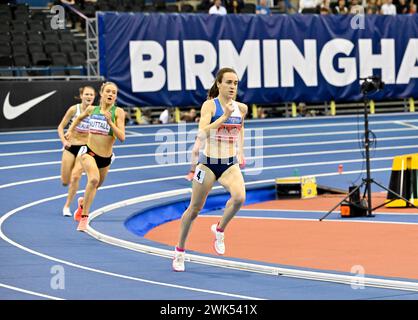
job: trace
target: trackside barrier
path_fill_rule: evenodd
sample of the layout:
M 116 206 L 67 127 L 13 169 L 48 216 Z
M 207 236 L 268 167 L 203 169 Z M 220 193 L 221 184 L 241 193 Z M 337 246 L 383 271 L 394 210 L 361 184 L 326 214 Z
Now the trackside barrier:
M 238 270 L 258 273 L 271 275 L 331 282 L 351 285 L 359 283 L 358 275 L 348 275 L 309 271 L 294 269 L 270 266 L 218 258 L 207 257 L 194 254 L 186 254 L 185 260 L 190 262 Z M 86 232 L 91 236 L 103 242 L 135 251 L 159 256 L 171 259 L 173 258 L 173 250 L 167 250 L 124 240 L 101 233 L 97 231 L 88 225 Z M 89 222 L 94 219 L 103 214 L 119 208 L 139 203 L 156 199 L 162 199 L 177 195 L 191 194 L 191 188 L 181 189 L 133 198 L 106 206 L 92 212 L 89 217 Z M 414 282 L 392 280 L 370 277 L 361 278 L 362 285 L 381 288 L 403 290 L 418 292 L 418 283 Z

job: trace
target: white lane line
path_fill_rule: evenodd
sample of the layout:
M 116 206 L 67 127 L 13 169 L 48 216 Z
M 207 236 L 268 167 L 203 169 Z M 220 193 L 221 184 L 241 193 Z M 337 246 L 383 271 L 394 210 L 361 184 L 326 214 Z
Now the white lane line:
M 338 131 L 322 132 L 302 133 L 298 133 L 290 134 L 290 133 L 275 135 L 265 135 L 261 136 L 257 133 L 256 136 L 257 137 L 247 136 L 243 140 L 266 139 L 296 138 L 300 138 L 317 136 L 318 137 L 327 136 L 344 135 L 357 134 L 360 132 L 357 130 L 352 130 L 350 131 Z M 172 136 L 176 136 L 178 133 L 168 132 L 164 131 L 164 132 L 150 135 L 155 137 L 156 142 L 144 143 L 134 145 L 139 146 L 146 146 L 161 145 L 161 143 L 167 144 L 190 143 L 194 143 L 194 136 L 190 138 L 190 134 L 183 133 L 184 136 L 189 136 L 184 140 L 176 139 L 175 137 L 166 141 L 162 139 Z M 53 142 L 60 142 L 60 139 L 46 139 L 44 140 L 20 140 L 0 142 L 0 145 L 6 145 L 29 144 Z M 390 132 L 395 132 L 414 131 L 418 129 L 415 127 L 413 128 L 404 128 L 382 129 L 376 129 L 372 131 L 375 133 L 381 132 L 385 133 Z M 269 130 L 277 130 L 277 128 L 256 128 L 254 129 L 247 129 L 247 131 L 258 133 L 257 131 L 263 132 Z M 127 137 L 143 136 L 145 135 L 131 135 Z
M 410 121 L 407 122 L 403 121 L 395 121 L 395 123 L 403 126 L 409 127 L 414 129 L 418 129 L 418 126 L 412 125 L 414 124 L 409 123 Z
M 264 144 L 247 147 L 243 149 L 264 149 L 273 148 L 296 147 L 306 147 L 307 143 L 305 142 L 298 142 L 294 143 L 265 144 Z M 19 156 L 23 155 L 43 153 L 62 152 L 62 148 L 60 149 L 56 149 L 42 150 L 32 151 L 14 152 L 0 153 L 0 157 L 15 156 Z M 309 146 L 321 146 L 338 144 L 353 143 L 359 143 L 359 139 L 351 139 L 347 140 L 327 141 L 319 141 L 309 142 Z M 379 138 L 380 143 L 382 141 L 413 140 L 417 140 L 418 136 L 410 136 L 406 137 L 395 137 Z M 143 144 L 129 144 L 125 145 L 117 145 L 113 147 L 115 149 L 143 147 Z
M 0 287 L 4 287 L 4 288 L 20 292 L 27 294 L 41 297 L 53 300 L 66 300 L 58 297 L 57 297 L 44 294 L 37 292 L 32 291 L 23 289 L 13 286 L 7 285 L 3 283 L 0 283 Z
M 266 166 L 251 168 L 242 169 L 241 171 L 246 175 L 251 172 L 262 172 L 265 170 L 271 170 L 301 167 L 319 166 L 336 164 L 359 163 L 364 162 L 364 159 L 355 159 L 353 160 L 346 160 L 326 161 L 322 162 L 300 163 L 294 163 L 286 165 L 270 166 Z M 179 166 L 186 166 L 191 164 L 188 162 L 184 162 L 182 163 L 151 165 L 129 167 L 113 169 L 109 169 L 109 173 L 132 171 L 141 170 L 161 168 Z M 39 182 L 60 179 L 60 175 L 47 177 L 25 180 L 0 185 L 0 189 L 3 189 L 16 186 Z M 382 157 L 378 158 L 372 158 L 371 162 L 383 161 L 392 160 L 394 157 Z M 340 174 L 342 175 L 347 175 L 347 174 L 364 172 L 364 170 L 357 170 L 353 171 L 345 171 Z M 391 168 L 382 168 L 376 169 L 370 171 L 382 171 L 391 170 Z M 183 176 L 177 176 L 180 177 L 185 177 Z M 259 158 L 263 158 L 262 156 Z
M 268 155 L 252 157 L 246 157 L 246 160 L 259 159 L 279 158 L 298 157 L 303 156 L 324 155 L 359 152 L 364 149 L 346 149 L 342 150 L 319 151 L 311 152 L 292 153 L 284 154 Z M 154 157 L 161 157 L 180 154 L 189 154 L 189 151 L 181 151 L 177 152 L 157 153 L 143 154 L 139 154 L 125 155 L 117 156 L 117 159 L 129 159 L 133 158 Z M 7 166 L 0 167 L 0 170 L 5 170 L 23 168 L 39 166 L 60 165 L 62 161 L 52 161 L 48 162 L 40 162 Z M 402 146 L 380 147 L 374 148 L 373 151 L 380 151 L 402 149 L 412 149 L 416 148 L 418 152 L 418 145 L 405 145 L 407 146 Z M 253 148 L 243 148 L 251 150 Z
M 135 277 L 125 275 L 89 267 L 69 261 L 53 257 L 31 249 L 20 244 L 12 240 L 5 235 L 2 229 L 4 222 L 13 215 L 25 209 L 47 202 L 66 197 L 68 194 L 64 194 L 46 198 L 29 203 L 9 211 L 0 218 L 0 238 L 12 245 L 22 250 L 37 256 L 66 265 L 84 270 L 101 274 L 113 277 L 125 279 L 139 282 L 154 285 L 197 292 L 212 294 L 234 298 L 256 300 L 262 300 L 261 298 L 236 294 L 226 292 L 203 289 L 195 287 L 191 287 L 156 281 Z
M 249 147 L 247 142 L 245 149 L 258 149 L 275 148 L 307 146 L 307 143 L 309 146 L 330 145 L 338 144 L 355 143 L 359 143 L 359 139 L 350 139 L 346 140 L 326 141 L 293 143 L 271 144 L 267 145 L 263 144 Z M 37 150 L 35 151 L 11 152 L 7 153 L 0 153 L 0 157 L 11 156 L 16 156 L 38 154 L 45 153 L 62 152 L 62 148 L 60 149 Z M 378 139 L 379 142 L 383 141 L 410 140 L 417 140 L 418 136 L 404 136 L 400 137 L 387 137 Z M 116 145 L 112 148 L 117 149 L 121 149 L 139 147 L 143 147 L 145 144 L 128 144 L 124 145 Z M 175 145 L 175 143 L 161 142 L 161 145 L 166 145 L 168 144 Z M 170 148 L 166 148 L 163 150 L 171 150 Z

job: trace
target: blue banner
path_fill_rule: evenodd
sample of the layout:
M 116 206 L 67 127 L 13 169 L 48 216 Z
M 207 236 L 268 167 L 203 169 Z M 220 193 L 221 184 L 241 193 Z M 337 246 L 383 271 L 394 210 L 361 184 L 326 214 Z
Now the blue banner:
M 100 67 L 101 75 L 119 85 L 119 105 L 159 106 L 183 106 L 200 105 L 206 98 L 207 91 L 212 84 L 218 68 L 227 66 L 236 69 L 240 81 L 237 101 L 263 104 L 292 101 L 316 102 L 331 101 L 356 101 L 362 98 L 359 79 L 373 75 L 381 76 L 386 85 L 383 90 L 373 94 L 372 99 L 383 100 L 418 97 L 418 15 L 383 16 L 379 15 L 274 15 L 270 16 L 256 15 L 228 15 L 224 16 L 201 14 L 139 14 L 107 12 L 98 14 Z

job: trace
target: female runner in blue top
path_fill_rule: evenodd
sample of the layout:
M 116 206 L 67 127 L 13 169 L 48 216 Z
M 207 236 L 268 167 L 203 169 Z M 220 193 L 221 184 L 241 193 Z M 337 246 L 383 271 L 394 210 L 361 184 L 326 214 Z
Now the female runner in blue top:
M 232 195 L 226 204 L 223 215 L 219 222 L 211 226 L 211 230 L 214 234 L 214 251 L 221 256 L 225 253 L 224 232 L 228 224 L 245 201 L 245 183 L 239 165 L 245 163 L 243 150 L 244 130 L 244 120 L 248 109 L 246 105 L 232 100 L 236 97 L 238 85 L 238 76 L 232 68 L 222 68 L 218 72 L 214 83 L 207 96 L 216 98 L 204 102 L 201 109 L 201 116 L 199 124 L 198 143 L 204 150 L 195 171 L 192 186 L 192 194 L 190 204 L 182 216 L 179 240 L 175 250 L 172 266 L 174 271 L 184 271 L 185 245 L 193 220 L 197 217 L 204 205 L 207 197 L 215 182 L 217 181 Z

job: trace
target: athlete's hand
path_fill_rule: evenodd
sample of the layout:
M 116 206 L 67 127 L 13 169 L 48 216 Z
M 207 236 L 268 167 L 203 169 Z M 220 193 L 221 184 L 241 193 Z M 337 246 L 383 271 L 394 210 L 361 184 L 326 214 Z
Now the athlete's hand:
M 232 104 L 232 101 L 227 104 L 226 105 L 224 108 L 224 116 L 227 118 L 229 118 L 233 112 L 234 110 L 234 108 Z
M 243 155 L 241 156 L 242 155 L 237 155 L 239 166 L 242 169 L 244 169 L 246 165 L 246 161 L 244 156 Z
M 71 143 L 67 140 L 65 142 L 64 140 L 63 146 L 64 150 L 66 148 L 70 148 L 71 147 Z
M 64 135 L 64 136 L 68 143 L 69 143 L 70 140 L 72 136 L 72 132 L 71 131 L 67 131 Z M 71 144 L 70 145 L 71 147 Z
M 108 111 L 107 110 L 104 114 L 105 117 L 109 125 L 110 124 L 112 123 L 112 116 L 110 112 Z

